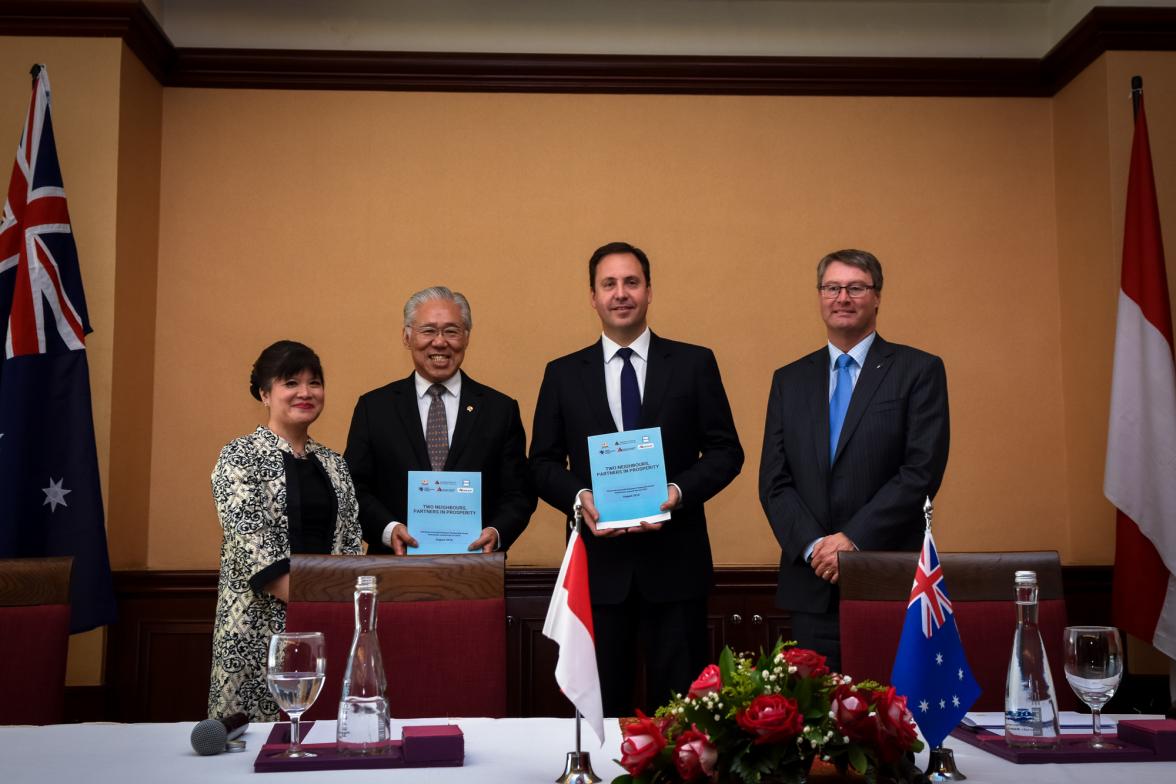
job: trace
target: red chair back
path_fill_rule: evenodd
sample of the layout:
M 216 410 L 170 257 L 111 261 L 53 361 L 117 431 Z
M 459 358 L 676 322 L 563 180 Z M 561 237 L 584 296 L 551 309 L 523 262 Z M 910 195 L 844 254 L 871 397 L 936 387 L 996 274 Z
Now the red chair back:
M 357 575 L 375 575 L 378 579 L 379 597 L 377 630 L 388 684 L 389 713 L 396 718 L 480 716 L 503 717 L 506 713 L 506 633 L 503 553 L 442 556 L 293 556 L 291 564 L 291 590 L 286 627 L 291 631 L 323 631 L 327 642 L 327 676 L 324 688 L 306 718 L 336 718 L 342 682 L 354 629 L 353 593 Z
M 0 724 L 54 724 L 63 721 L 65 679 L 70 620 L 69 589 L 72 557 L 0 559 L 0 637 L 5 643 L 0 649 L 0 672 L 4 672 L 4 692 L 0 701 Z
M 1039 587 L 1039 621 L 1060 710 L 1075 710 L 1077 701 L 1065 681 L 1062 665 L 1063 631 L 1067 624 L 1060 563 L 1056 552 L 968 553 L 939 553 L 967 660 L 982 691 L 972 711 L 1003 711 L 1006 677 L 1016 625 L 1013 572 L 1028 569 L 1037 572 Z M 910 552 L 858 552 L 840 554 L 840 618 L 843 672 L 857 679 L 867 678 L 888 684 L 901 633 L 918 555 Z

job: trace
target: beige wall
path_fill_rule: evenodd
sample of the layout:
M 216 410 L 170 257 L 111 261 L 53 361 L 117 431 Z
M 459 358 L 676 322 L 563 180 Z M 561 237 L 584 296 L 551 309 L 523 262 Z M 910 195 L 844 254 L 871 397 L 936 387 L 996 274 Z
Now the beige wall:
M 109 476 L 109 543 L 113 569 L 148 567 L 150 469 L 155 345 L 155 304 L 157 281 L 162 88 L 134 55 L 124 48 L 120 82 L 120 108 L 116 251 L 117 281 L 115 308 L 114 373 L 111 388 L 111 442 L 117 445 L 117 459 L 111 460 Z

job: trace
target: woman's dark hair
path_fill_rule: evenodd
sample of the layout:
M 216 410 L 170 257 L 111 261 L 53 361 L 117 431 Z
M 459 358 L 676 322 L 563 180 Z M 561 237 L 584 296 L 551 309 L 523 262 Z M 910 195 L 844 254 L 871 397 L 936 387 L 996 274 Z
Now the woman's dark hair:
M 324 378 L 320 359 L 314 351 L 304 344 L 295 341 L 283 340 L 274 343 L 263 350 L 254 364 L 250 377 L 250 392 L 254 398 L 261 401 L 261 390 L 268 391 L 274 379 L 286 379 L 294 377 L 304 371 L 310 371 L 312 375 L 321 380 Z

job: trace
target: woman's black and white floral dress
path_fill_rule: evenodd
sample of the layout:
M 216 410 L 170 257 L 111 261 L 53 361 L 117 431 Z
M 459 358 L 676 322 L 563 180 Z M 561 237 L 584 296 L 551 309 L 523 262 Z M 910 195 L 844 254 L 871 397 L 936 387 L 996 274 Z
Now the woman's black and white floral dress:
M 281 600 L 251 585 L 250 578 L 290 557 L 290 523 L 287 504 L 287 464 L 294 455 L 288 443 L 264 426 L 231 442 L 222 449 L 212 475 L 212 491 L 223 533 L 209 696 L 209 716 L 222 717 L 241 711 L 256 721 L 277 721 L 279 711 L 265 683 L 266 656 L 271 635 L 285 630 L 286 606 Z M 360 554 L 361 534 L 357 519 L 357 503 L 353 483 L 343 457 L 311 439 L 306 446 L 307 459 L 317 460 L 334 492 L 336 512 L 332 554 Z

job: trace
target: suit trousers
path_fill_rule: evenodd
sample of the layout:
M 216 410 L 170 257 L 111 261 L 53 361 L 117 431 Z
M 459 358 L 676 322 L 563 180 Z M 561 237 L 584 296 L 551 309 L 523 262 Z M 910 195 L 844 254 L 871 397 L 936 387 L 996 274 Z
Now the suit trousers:
M 799 647 L 810 649 L 826 657 L 826 663 L 833 672 L 840 672 L 840 658 L 841 650 L 839 620 L 839 612 L 835 609 L 824 613 L 816 613 L 792 611 L 792 635 Z
M 598 668 L 600 673 L 604 715 L 610 717 L 632 716 L 637 707 L 651 715 L 656 708 L 669 700 L 673 690 L 683 695 L 708 662 L 707 637 L 707 603 L 705 598 L 667 602 L 645 601 L 634 588 L 622 604 L 593 604 L 593 619 Z M 645 694 L 635 694 L 637 667 L 639 659 L 644 659 Z

